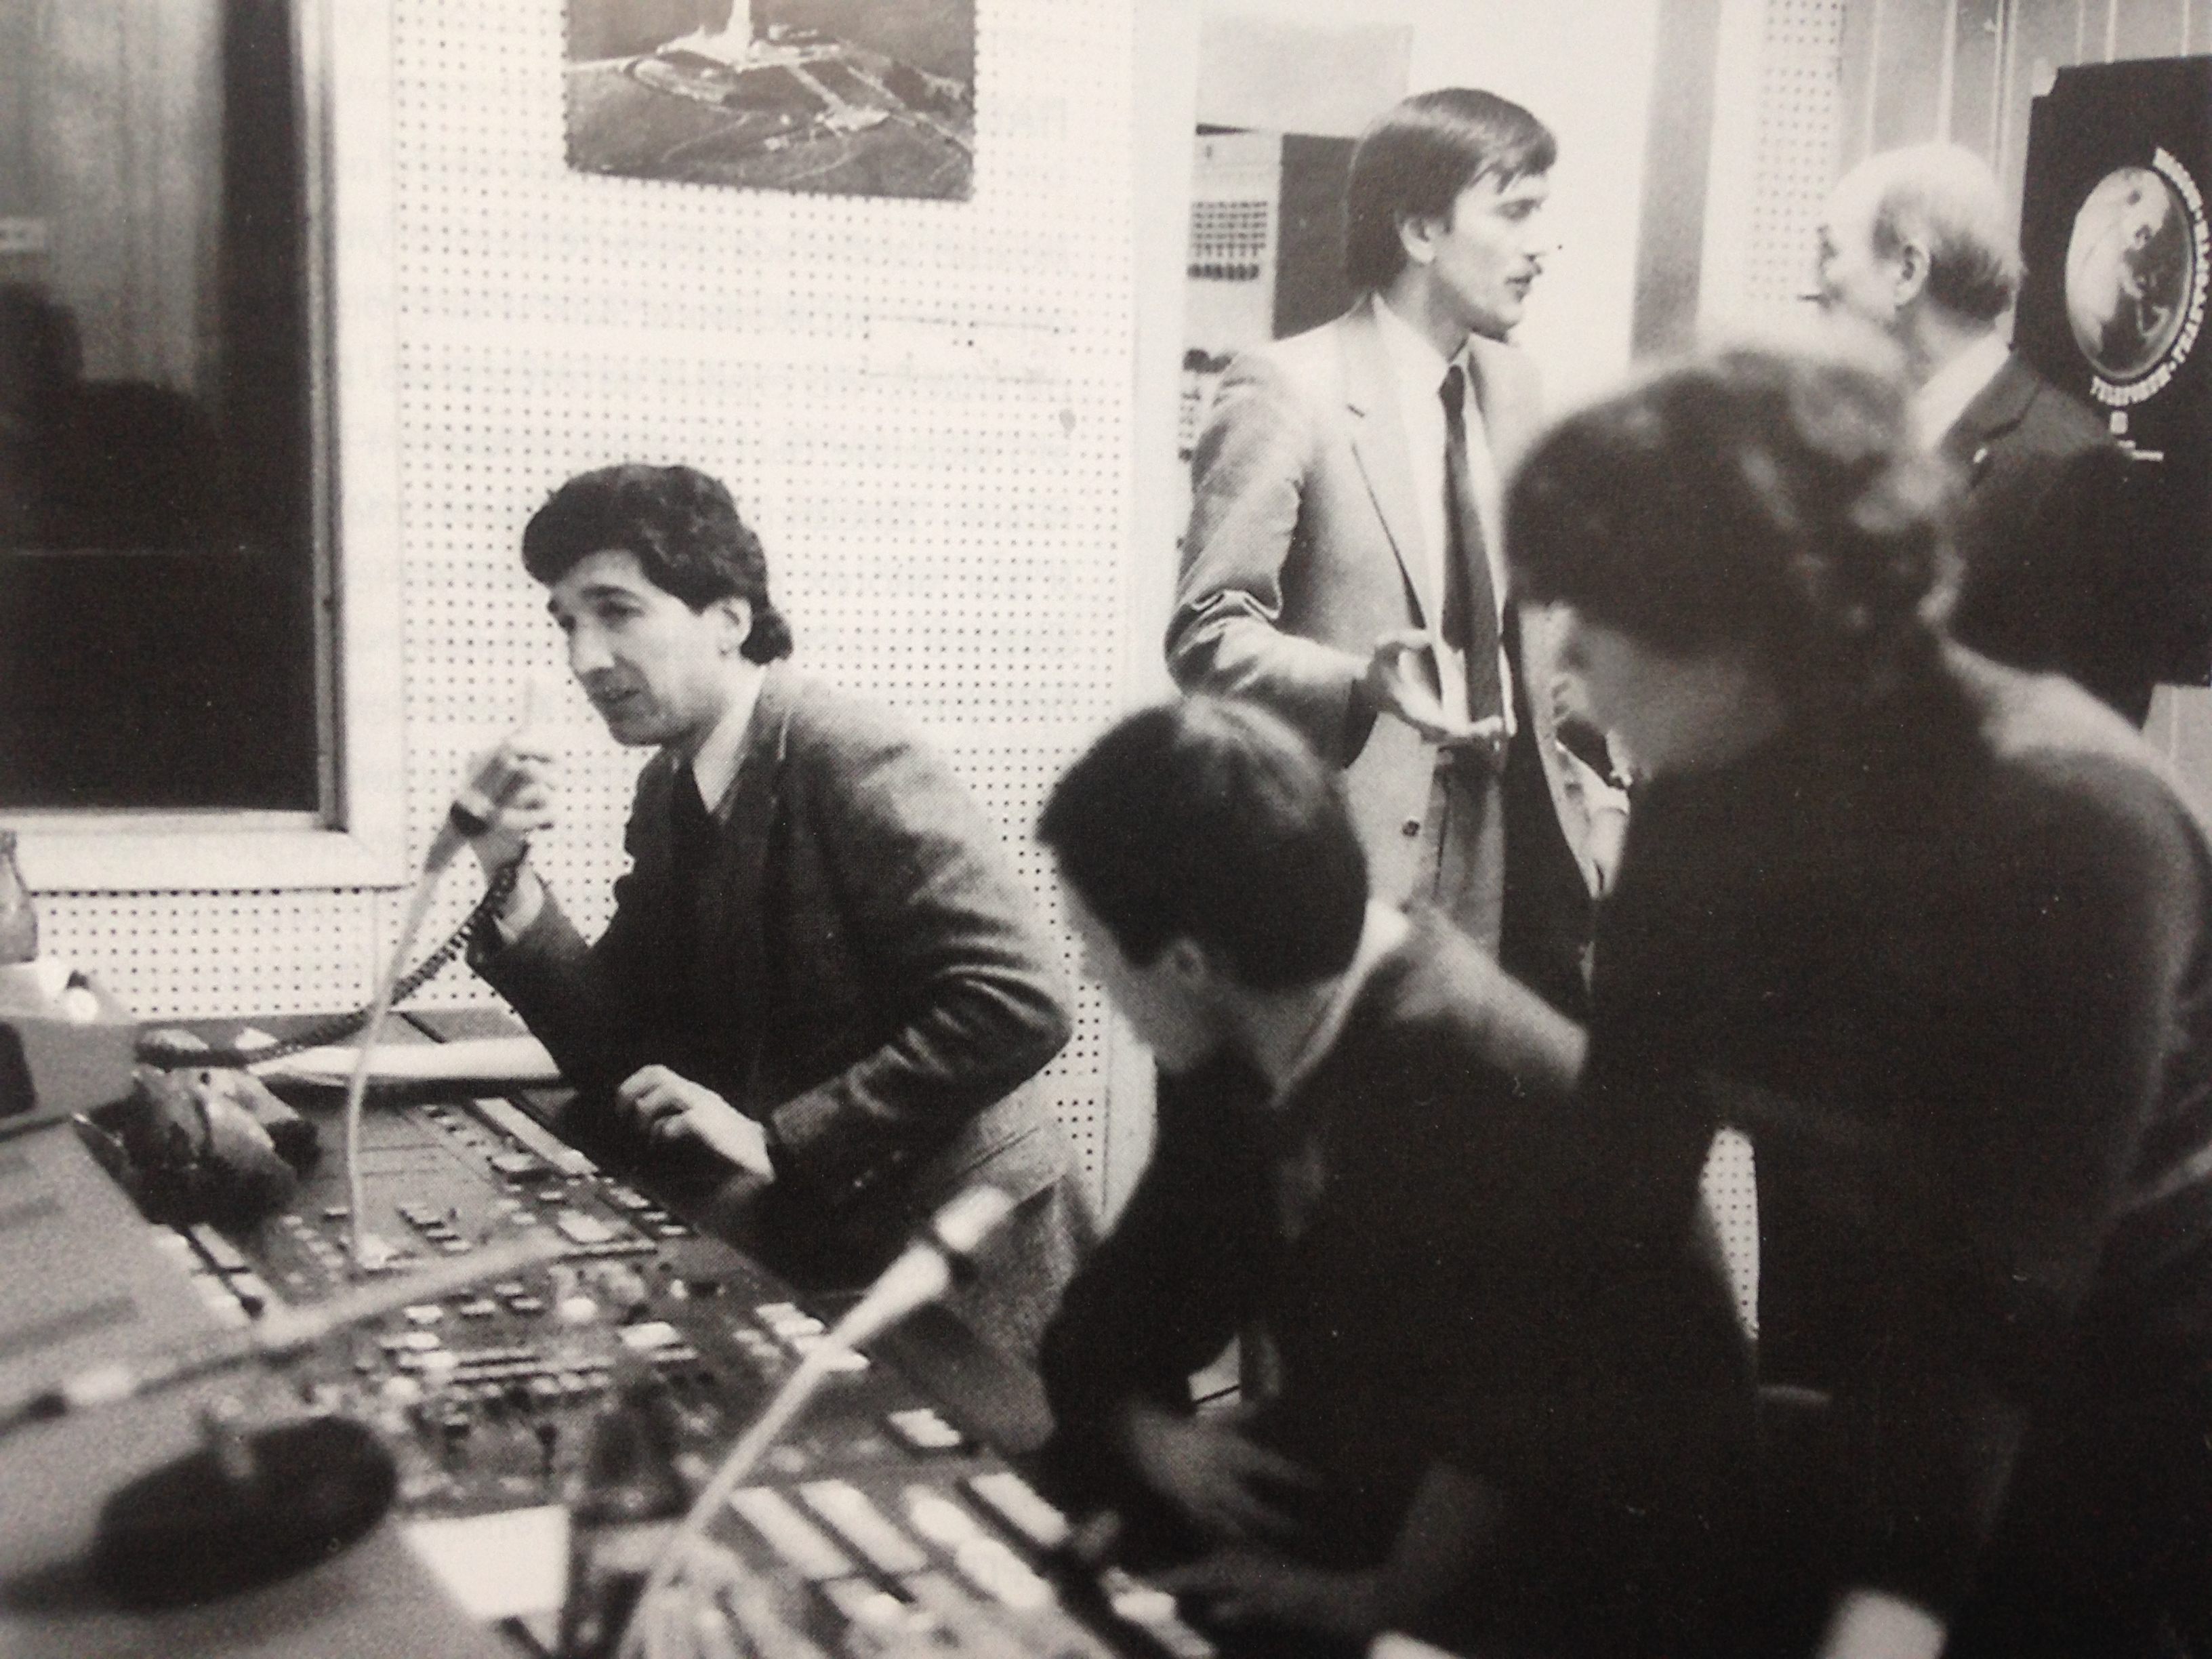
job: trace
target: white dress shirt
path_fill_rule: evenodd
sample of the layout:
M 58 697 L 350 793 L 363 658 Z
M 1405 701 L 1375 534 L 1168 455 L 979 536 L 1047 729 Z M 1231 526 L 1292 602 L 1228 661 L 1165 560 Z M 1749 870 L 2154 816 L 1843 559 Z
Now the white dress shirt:
M 1507 587 L 1503 551 L 1502 483 L 1475 390 L 1480 381 L 1464 351 L 1454 361 L 1443 358 L 1428 340 L 1377 295 L 1371 300 L 1390 372 L 1400 418 L 1407 438 L 1422 534 L 1422 573 L 1441 612 L 1448 544 L 1445 465 L 1446 423 L 1440 391 L 1447 370 L 1456 362 L 1467 377 L 1468 392 L 1464 404 L 1468 468 L 1491 578 L 1491 593 L 1500 629 L 1500 684 L 1509 732 L 1512 725 L 1511 666 L 1503 649 L 1503 606 Z M 1428 617 L 1446 714 L 1462 725 L 1469 718 L 1466 672 L 1462 653 L 1446 646 L 1437 634 L 1442 615 Z
M 745 675 L 730 703 L 689 762 L 701 798 L 710 815 L 714 815 L 734 781 L 742 758 L 744 741 L 765 677 L 765 669 L 747 660 Z
M 1924 451 L 1933 452 L 1967 407 L 1992 381 L 2009 357 L 2009 348 L 1994 331 L 1960 352 L 1928 380 L 1912 397 L 1911 410 L 1918 441 Z

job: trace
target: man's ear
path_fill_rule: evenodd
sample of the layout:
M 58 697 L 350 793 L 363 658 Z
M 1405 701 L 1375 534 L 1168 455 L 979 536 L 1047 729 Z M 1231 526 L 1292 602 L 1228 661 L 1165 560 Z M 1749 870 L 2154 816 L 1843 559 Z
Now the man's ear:
M 732 595 L 713 601 L 713 608 L 725 619 L 725 628 L 720 641 L 722 655 L 736 654 L 749 637 L 753 625 L 754 615 L 750 602 L 742 597 Z
M 1395 228 L 1408 264 L 1425 266 L 1432 264 L 1436 258 L 1436 241 L 1449 228 L 1448 218 L 1402 212 L 1395 219 Z
M 1188 936 L 1179 935 L 1170 939 L 1163 948 L 1158 961 L 1165 965 L 1173 983 L 1188 993 L 1202 994 L 1218 983 L 1220 977 L 1210 952 L 1201 944 Z
M 1926 289 L 1932 261 L 1929 249 L 1918 241 L 1907 238 L 1900 243 L 1893 258 L 1895 265 L 1894 295 L 1897 306 L 1901 308 L 1916 301 Z

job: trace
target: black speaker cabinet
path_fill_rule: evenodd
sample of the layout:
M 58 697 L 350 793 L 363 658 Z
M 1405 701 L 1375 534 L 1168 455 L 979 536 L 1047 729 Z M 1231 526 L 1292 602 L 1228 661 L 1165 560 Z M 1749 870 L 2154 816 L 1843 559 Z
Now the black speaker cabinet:
M 2015 345 L 2046 377 L 2094 408 L 2132 456 L 2136 544 L 2173 627 L 2166 679 L 2202 684 L 2212 668 L 2212 342 L 2203 338 L 2212 256 L 2206 197 L 2212 189 L 2212 57 L 2110 64 L 2064 69 L 2033 108 L 2021 224 L 2027 270 L 2017 311 Z

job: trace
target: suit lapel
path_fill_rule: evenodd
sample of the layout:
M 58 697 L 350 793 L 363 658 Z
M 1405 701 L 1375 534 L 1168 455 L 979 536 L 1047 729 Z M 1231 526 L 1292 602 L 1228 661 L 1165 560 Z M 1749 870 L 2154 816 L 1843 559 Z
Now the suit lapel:
M 1370 305 L 1364 303 L 1339 320 L 1338 327 L 1345 371 L 1346 398 L 1352 424 L 1352 448 L 1424 624 L 1433 626 L 1441 616 L 1441 596 L 1436 592 L 1425 548 L 1407 436 L 1401 421 L 1386 354 Z
M 2038 380 L 2016 355 L 2010 355 L 1988 385 L 1978 392 L 1944 434 L 1938 449 L 1956 468 L 1971 490 L 1986 471 L 1990 443 L 2022 422 L 2038 391 Z
M 720 830 L 712 872 L 694 898 L 696 936 L 703 943 L 702 969 L 712 973 L 729 972 L 731 1004 L 744 1021 L 744 1051 L 734 1073 L 750 1085 L 759 1042 L 765 949 L 762 927 L 766 861 L 778 817 L 791 703 L 788 670 L 781 663 L 769 667 L 752 714 L 732 787 L 714 812 Z

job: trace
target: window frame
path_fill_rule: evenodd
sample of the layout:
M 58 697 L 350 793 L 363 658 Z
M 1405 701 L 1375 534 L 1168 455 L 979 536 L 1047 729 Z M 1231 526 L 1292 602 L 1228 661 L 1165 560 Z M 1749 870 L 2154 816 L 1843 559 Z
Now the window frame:
M 9 809 L 27 881 L 39 892 L 204 891 L 398 887 L 406 883 L 404 756 L 392 140 L 392 40 L 389 0 L 295 0 L 292 9 L 305 167 L 316 584 L 319 809 L 311 813 L 215 808 L 186 811 Z

